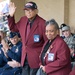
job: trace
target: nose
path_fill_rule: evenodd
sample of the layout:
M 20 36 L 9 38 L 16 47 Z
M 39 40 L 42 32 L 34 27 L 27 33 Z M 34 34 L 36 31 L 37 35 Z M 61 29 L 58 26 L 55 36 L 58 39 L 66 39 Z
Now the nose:
M 47 34 L 48 35 L 52 34 L 48 31 Z

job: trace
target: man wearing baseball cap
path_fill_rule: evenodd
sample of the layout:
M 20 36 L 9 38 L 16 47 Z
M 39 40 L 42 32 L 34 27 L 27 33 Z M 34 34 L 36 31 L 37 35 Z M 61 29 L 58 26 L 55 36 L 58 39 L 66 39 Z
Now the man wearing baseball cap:
M 22 53 L 21 60 L 21 64 L 23 68 L 22 71 L 22 75 L 36 75 L 36 73 L 39 67 L 39 61 L 40 63 L 39 56 L 42 49 L 42 47 L 44 43 L 47 39 L 45 33 L 45 20 L 38 15 L 38 8 L 35 2 L 27 2 L 24 7 L 23 9 L 25 13 L 25 16 L 22 17 L 19 22 L 15 23 L 14 14 L 16 10 L 15 4 L 13 3 L 10 4 L 9 11 L 8 21 L 10 30 L 13 31 L 19 31 L 19 32 L 21 36 L 23 46 L 22 47 Z
M 75 36 L 72 32 L 71 34 L 70 26 L 67 26 L 67 25 L 61 28 L 61 29 L 64 36 L 65 37 L 64 40 L 67 44 L 70 49 L 71 58 L 71 62 L 74 62 L 75 60 Z

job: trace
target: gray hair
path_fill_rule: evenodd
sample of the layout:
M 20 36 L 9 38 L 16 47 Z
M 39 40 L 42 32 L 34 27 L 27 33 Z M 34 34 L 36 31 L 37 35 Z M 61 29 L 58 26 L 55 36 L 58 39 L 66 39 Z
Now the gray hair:
M 57 22 L 53 19 L 52 19 L 48 21 L 46 21 L 46 26 L 49 25 L 54 25 L 57 30 L 59 30 L 59 26 Z

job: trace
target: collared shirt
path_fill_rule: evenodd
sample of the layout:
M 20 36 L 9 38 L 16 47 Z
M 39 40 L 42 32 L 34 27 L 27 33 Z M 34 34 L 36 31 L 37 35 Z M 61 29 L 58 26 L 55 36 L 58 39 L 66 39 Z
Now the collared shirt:
M 33 23 L 36 18 L 37 14 L 31 22 L 28 18 L 28 23 L 26 24 L 30 23 L 30 29 L 32 27 Z
M 56 37 L 50 42 L 50 39 L 45 46 L 43 51 L 41 55 L 42 66 L 43 65 L 45 65 L 44 58 L 45 55 L 50 46 L 55 39 Z

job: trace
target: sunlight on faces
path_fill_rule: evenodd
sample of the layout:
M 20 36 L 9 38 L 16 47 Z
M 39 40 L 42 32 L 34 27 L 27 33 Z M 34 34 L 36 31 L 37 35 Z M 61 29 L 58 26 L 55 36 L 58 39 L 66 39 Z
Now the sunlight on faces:
M 31 18 L 35 17 L 38 12 L 38 9 L 33 9 L 27 8 L 25 11 L 25 15 L 26 15 L 28 19 L 33 19 Z
M 47 37 L 49 40 L 53 40 L 58 34 L 59 32 L 55 27 L 54 25 L 47 25 L 46 28 L 46 32 L 45 33 Z
M 15 45 L 18 43 L 19 39 L 17 35 L 12 38 L 9 38 L 12 44 Z

